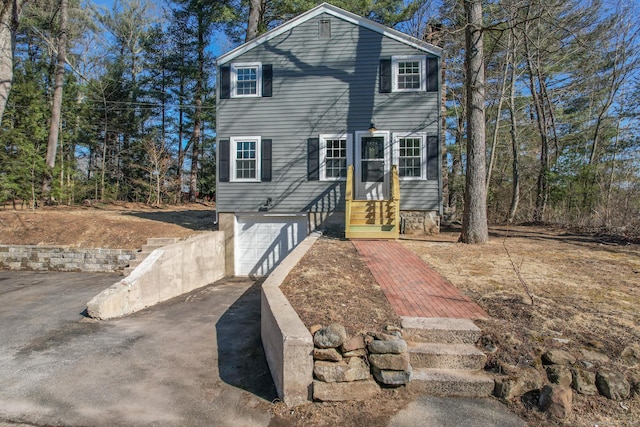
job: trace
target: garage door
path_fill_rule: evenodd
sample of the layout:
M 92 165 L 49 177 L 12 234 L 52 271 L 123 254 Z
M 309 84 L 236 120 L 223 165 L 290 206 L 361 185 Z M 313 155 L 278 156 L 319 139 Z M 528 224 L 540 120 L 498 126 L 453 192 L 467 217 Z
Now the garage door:
M 249 214 L 249 215 L 236 215 L 235 234 L 235 274 L 242 276 L 249 275 L 261 276 L 266 275 L 296 247 L 307 235 L 307 220 L 305 214 L 295 215 L 283 215 L 267 214 L 263 215 Z

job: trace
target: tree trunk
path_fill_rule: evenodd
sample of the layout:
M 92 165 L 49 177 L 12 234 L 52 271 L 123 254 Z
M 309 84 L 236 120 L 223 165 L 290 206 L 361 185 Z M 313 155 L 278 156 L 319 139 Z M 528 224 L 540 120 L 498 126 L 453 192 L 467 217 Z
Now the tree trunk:
M 0 125 L 9 95 L 13 79 L 13 59 L 15 48 L 15 42 L 16 32 L 20 15 L 22 11 L 24 0 L 4 0 L 0 6 Z
M 258 36 L 258 28 L 261 15 L 262 7 L 262 0 L 250 0 L 250 5 L 245 42 L 249 42 Z
M 517 131 L 516 108 L 515 98 L 516 90 L 516 76 L 515 41 L 514 39 L 511 67 L 510 98 L 510 131 L 512 151 L 512 196 L 507 220 L 509 224 L 514 221 L 519 202 L 520 194 L 519 169 L 519 152 L 517 138 Z
M 60 24 L 58 40 L 58 51 L 56 64 L 53 99 L 47 148 L 46 161 L 46 169 L 43 180 L 43 198 L 48 198 L 51 188 L 51 182 L 52 174 L 55 163 L 61 120 L 61 114 L 63 93 L 64 77 L 66 58 L 67 30 L 68 0 L 60 0 L 59 6 L 60 20 Z
M 480 244 L 488 242 L 488 231 L 486 205 L 486 188 L 485 184 L 486 170 L 485 115 L 485 85 L 482 31 L 482 5 L 480 0 L 465 0 L 464 4 L 467 21 L 465 33 L 465 62 L 467 97 L 467 160 L 465 202 L 462 231 L 459 241 L 464 243 L 473 244 Z
M 198 72 L 195 90 L 195 98 L 194 128 L 191 140 L 192 146 L 192 153 L 190 177 L 189 202 L 195 202 L 197 195 L 197 179 L 199 152 L 201 133 L 202 109 L 202 101 L 204 89 L 204 67 L 205 55 L 204 25 L 202 16 L 198 15 Z

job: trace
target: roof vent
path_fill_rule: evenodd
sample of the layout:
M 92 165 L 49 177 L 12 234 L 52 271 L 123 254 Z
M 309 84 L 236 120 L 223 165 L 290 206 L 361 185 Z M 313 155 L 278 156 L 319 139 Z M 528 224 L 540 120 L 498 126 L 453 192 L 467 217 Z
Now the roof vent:
M 330 39 L 331 37 L 331 20 L 327 19 L 320 19 L 318 22 L 318 31 L 319 39 Z

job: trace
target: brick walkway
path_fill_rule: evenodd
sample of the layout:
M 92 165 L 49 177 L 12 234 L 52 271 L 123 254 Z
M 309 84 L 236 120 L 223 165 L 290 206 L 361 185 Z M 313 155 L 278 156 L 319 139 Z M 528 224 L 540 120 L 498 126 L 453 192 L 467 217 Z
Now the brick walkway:
M 398 315 L 409 317 L 428 317 L 477 319 L 488 318 L 486 312 L 466 296 L 445 278 L 435 271 L 414 253 L 396 241 L 372 240 L 352 240 L 354 245 Z

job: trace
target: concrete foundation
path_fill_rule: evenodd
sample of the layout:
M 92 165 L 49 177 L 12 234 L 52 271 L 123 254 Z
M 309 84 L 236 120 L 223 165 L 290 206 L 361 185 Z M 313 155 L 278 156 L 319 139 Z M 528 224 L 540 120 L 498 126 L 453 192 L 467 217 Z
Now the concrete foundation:
M 109 319 L 127 315 L 215 282 L 225 276 L 225 256 L 224 233 L 219 232 L 204 233 L 183 241 L 178 242 L 153 251 L 130 275 L 99 294 L 87 303 L 88 314 L 92 317 L 100 319 Z

